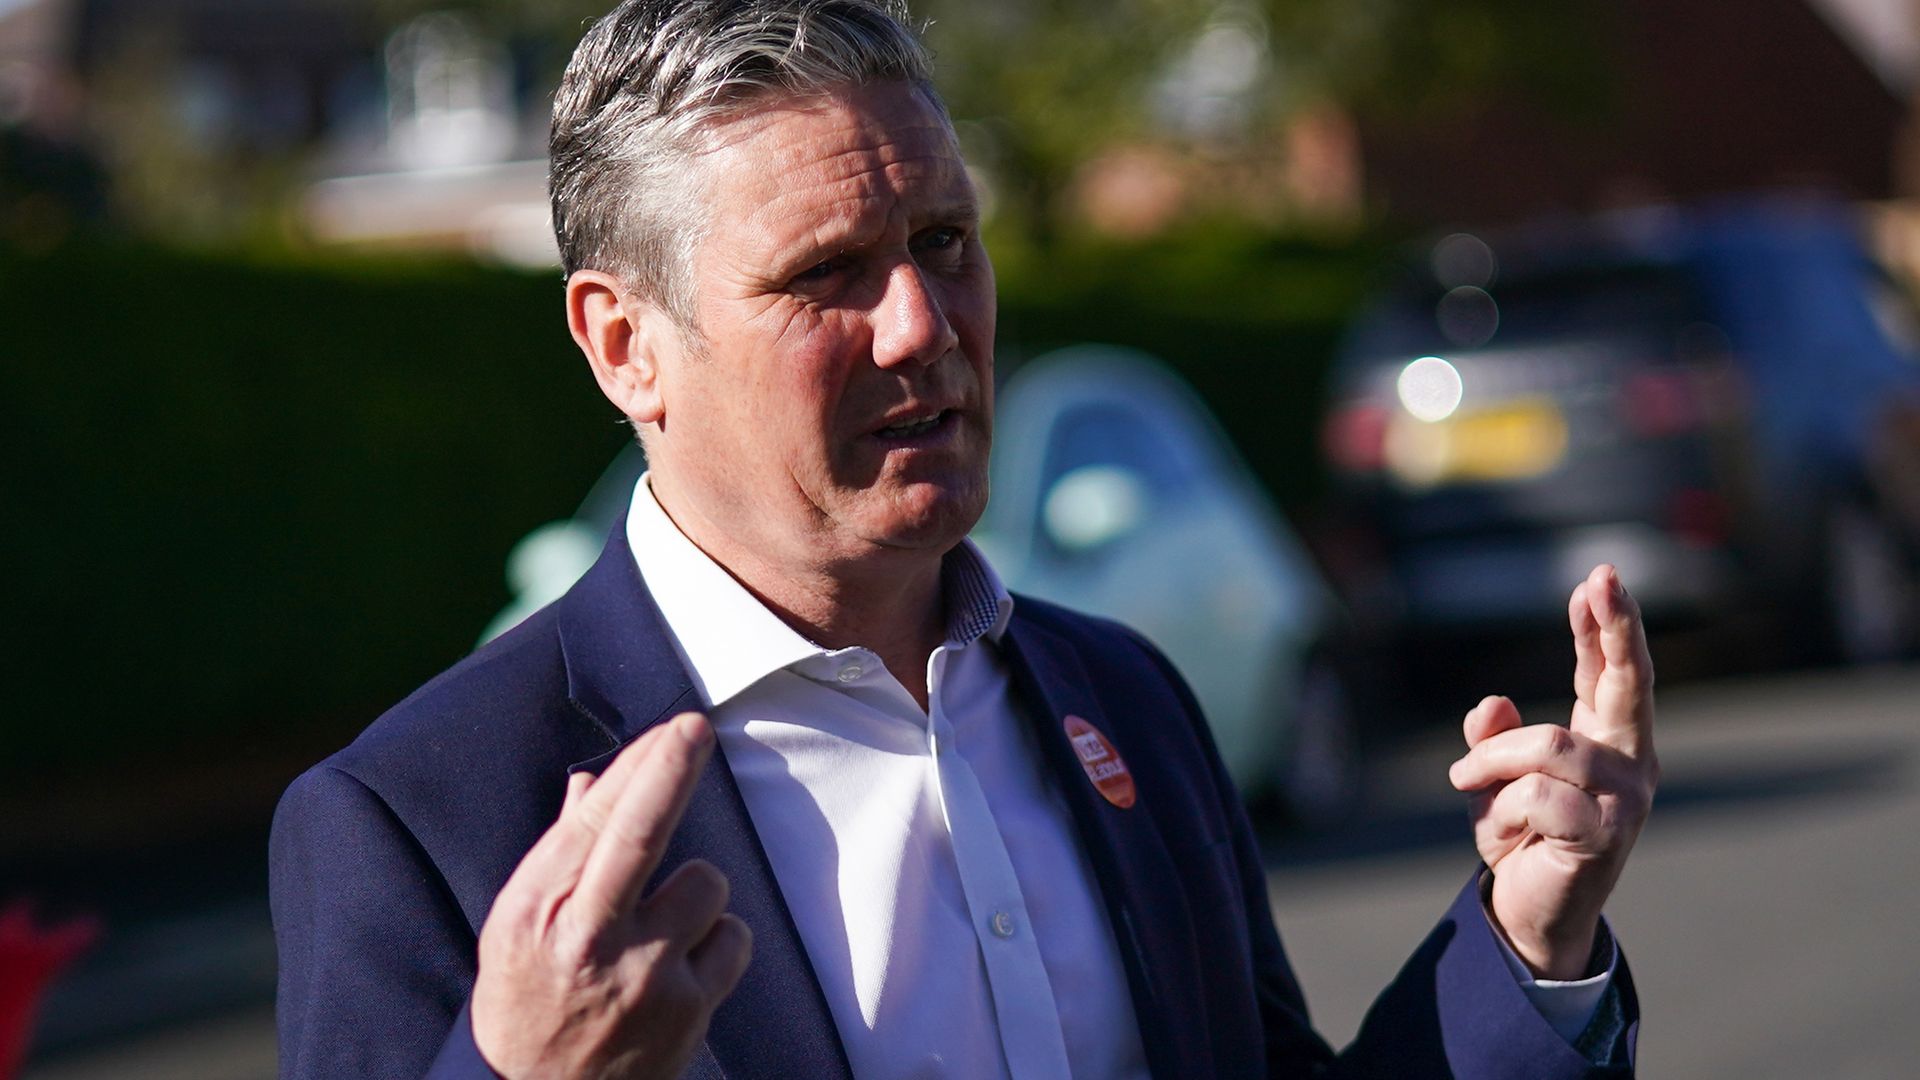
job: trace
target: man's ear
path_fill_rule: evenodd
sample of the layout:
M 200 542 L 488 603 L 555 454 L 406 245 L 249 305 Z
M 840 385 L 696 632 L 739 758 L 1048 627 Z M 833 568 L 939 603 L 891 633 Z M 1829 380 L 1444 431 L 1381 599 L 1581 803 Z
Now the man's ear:
M 582 269 L 569 276 L 566 286 L 566 305 L 569 329 L 575 342 L 585 356 L 604 395 L 624 414 L 639 424 L 658 424 L 665 416 L 665 403 L 662 388 L 662 361 L 671 361 L 680 344 L 671 319 L 657 304 L 635 297 L 617 276 L 601 271 Z

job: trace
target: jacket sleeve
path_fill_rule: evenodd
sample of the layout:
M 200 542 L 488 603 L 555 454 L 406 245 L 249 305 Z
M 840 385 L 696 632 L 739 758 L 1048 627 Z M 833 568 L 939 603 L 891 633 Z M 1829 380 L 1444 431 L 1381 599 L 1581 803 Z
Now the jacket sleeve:
M 1637 1031 L 1637 1004 L 1623 953 L 1603 1013 L 1623 1019 L 1624 1045 L 1594 1047 L 1598 1062 L 1560 1036 L 1527 997 L 1507 965 L 1482 905 L 1477 872 L 1460 891 L 1450 908 L 1372 1006 L 1353 1044 L 1340 1056 L 1340 1067 L 1329 1075 L 1386 1076 L 1412 1075 L 1510 1080 L 1626 1080 L 1634 1075 L 1632 1040 Z
M 1464 886 L 1443 917 L 1372 1006 L 1352 1045 L 1337 1053 L 1310 1027 L 1306 1003 L 1271 917 L 1265 870 L 1250 822 L 1210 738 L 1203 738 L 1215 790 L 1221 792 L 1221 811 L 1232 829 L 1232 849 L 1247 915 L 1258 1008 L 1265 1037 L 1268 1077 L 1310 1076 L 1327 1080 L 1370 1078 L 1456 1078 L 1476 1080 L 1625 1080 L 1633 1075 L 1633 1040 L 1637 1034 L 1638 1006 L 1623 952 L 1619 960 L 1607 1009 L 1622 1032 L 1616 1046 L 1600 1049 L 1607 1064 L 1597 1064 L 1556 1033 L 1527 997 L 1507 966 L 1481 903 L 1477 873 Z M 1186 710 L 1205 728 L 1198 702 L 1170 662 L 1150 642 L 1134 637 L 1175 688 Z
M 291 1080 L 343 1077 L 495 1080 L 475 1047 L 464 1007 L 475 976 L 476 937 L 443 879 L 413 835 L 374 791 L 346 772 L 324 764 L 299 777 L 285 794 L 275 815 L 270 845 L 270 895 L 279 962 L 277 1014 L 281 1078 Z

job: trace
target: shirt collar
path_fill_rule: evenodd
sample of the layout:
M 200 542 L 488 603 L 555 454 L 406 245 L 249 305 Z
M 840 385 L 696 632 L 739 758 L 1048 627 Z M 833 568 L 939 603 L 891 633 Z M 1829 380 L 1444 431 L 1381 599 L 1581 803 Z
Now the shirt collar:
M 718 706 L 770 674 L 826 652 L 784 623 L 679 530 L 652 494 L 647 473 L 637 481 L 626 520 L 627 540 L 640 574 L 670 630 L 691 677 L 709 707 Z M 963 540 L 942 562 L 942 587 L 948 615 L 948 645 L 965 646 L 983 637 L 998 644 L 1010 620 L 1014 601 L 997 574 L 971 540 Z
M 997 644 L 1005 632 L 1014 607 L 1013 598 L 982 552 L 969 539 L 963 541 L 945 557 L 942 567 L 942 586 L 947 612 L 949 643 L 964 645 L 983 637 Z

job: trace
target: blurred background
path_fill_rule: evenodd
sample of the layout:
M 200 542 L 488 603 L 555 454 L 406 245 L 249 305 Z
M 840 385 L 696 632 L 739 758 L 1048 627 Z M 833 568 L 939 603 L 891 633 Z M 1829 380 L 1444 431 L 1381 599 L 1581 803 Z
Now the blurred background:
M 1906 0 L 1103 0 L 919 0 L 942 85 L 984 200 L 1001 293 L 995 498 L 978 536 L 1016 588 L 1127 618 L 1161 643 L 1191 676 L 1262 828 L 1277 912 L 1325 1031 L 1342 1039 L 1473 864 L 1462 807 L 1444 784 L 1459 716 L 1487 691 L 1515 694 L 1532 719 L 1565 718 L 1565 596 L 1594 561 L 1618 562 L 1656 627 L 1666 776 L 1656 814 L 1612 911 L 1646 1001 L 1645 1076 L 1909 1076 L 1920 951 L 1908 917 L 1920 875 L 1920 363 L 1913 296 L 1920 269 L 1920 5 Z M 10 569 L 0 609 L 0 1078 L 271 1076 L 274 956 L 264 892 L 266 826 L 283 786 L 415 686 L 567 585 L 642 467 L 567 337 L 543 185 L 550 90 L 596 0 L 0 0 L 0 564 Z

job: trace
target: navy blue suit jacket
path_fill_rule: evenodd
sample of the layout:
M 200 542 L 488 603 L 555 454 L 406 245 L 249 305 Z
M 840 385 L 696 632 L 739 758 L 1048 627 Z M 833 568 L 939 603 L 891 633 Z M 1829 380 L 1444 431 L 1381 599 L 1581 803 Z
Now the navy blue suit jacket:
M 270 857 L 273 916 L 280 951 L 279 1020 L 282 1077 L 491 1077 L 474 1046 L 465 1007 L 475 977 L 477 934 L 497 893 L 524 853 L 557 815 L 569 771 L 602 769 L 620 748 L 656 723 L 701 704 L 635 567 L 620 525 L 593 569 L 562 599 L 436 678 L 290 787 L 275 817 Z M 1126 969 L 1148 1063 L 1159 1080 L 1223 1077 L 1464 1077 L 1527 1080 L 1628 1075 L 1594 1066 L 1549 1029 L 1508 973 L 1471 884 L 1376 1004 L 1354 1045 L 1338 1056 L 1314 1032 L 1270 916 L 1262 865 L 1246 818 L 1186 686 L 1156 650 L 1125 628 L 1021 597 L 1003 644 L 1041 754 L 1065 797 L 1099 883 Z M 703 857 L 731 879 L 731 909 L 754 929 L 754 959 L 734 994 L 717 1010 L 689 1077 L 852 1078 L 833 1021 L 732 776 L 715 753 L 658 874 Z M 1110 805 L 1085 777 L 1060 724 L 1071 712 L 1107 734 L 1133 771 L 1139 799 L 1129 810 Z M 1623 965 L 1616 980 L 1631 1018 L 1634 998 Z

